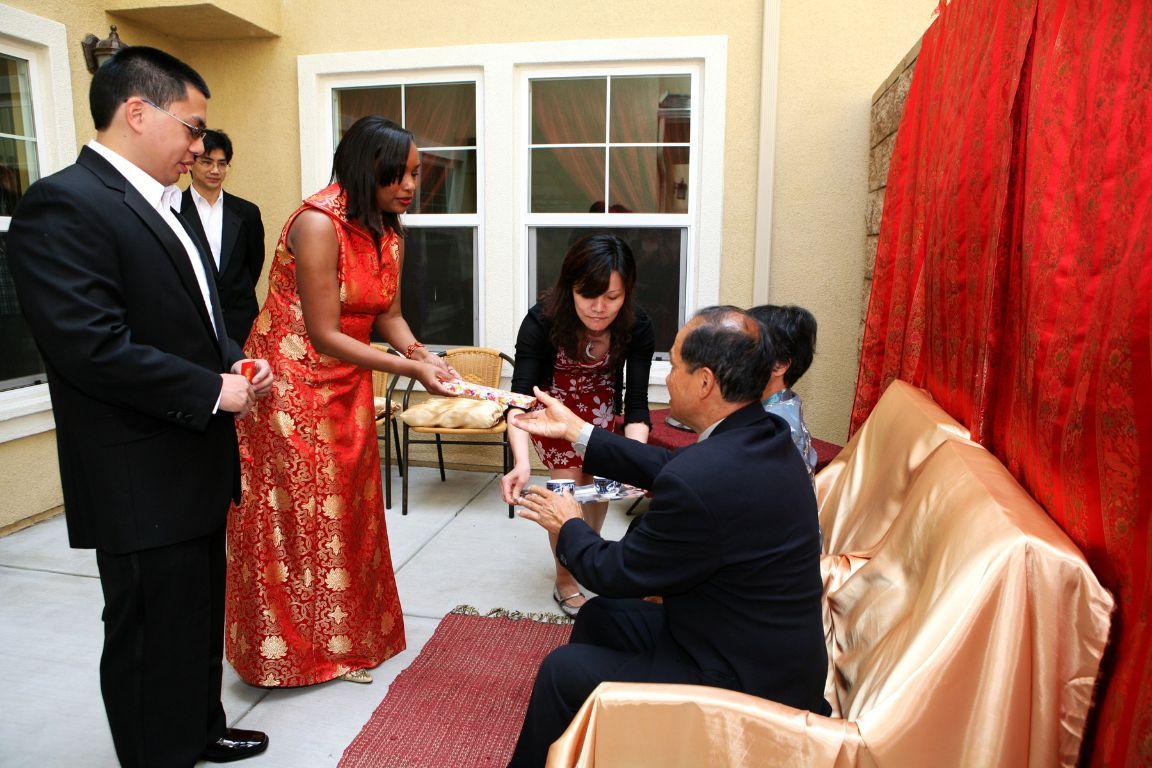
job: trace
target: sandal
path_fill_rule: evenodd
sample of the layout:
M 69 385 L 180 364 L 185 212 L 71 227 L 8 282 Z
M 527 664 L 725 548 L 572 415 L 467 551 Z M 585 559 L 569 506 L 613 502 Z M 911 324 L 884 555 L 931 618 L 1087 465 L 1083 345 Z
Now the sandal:
M 372 674 L 367 669 L 356 669 L 345 673 L 339 676 L 339 679 L 350 682 L 364 684 L 369 684 L 373 682 Z
M 564 614 L 574 619 L 582 606 L 575 606 L 569 605 L 569 601 L 579 598 L 583 598 L 587 599 L 583 592 L 579 591 L 562 598 L 558 588 L 554 587 L 553 595 L 553 599 Z

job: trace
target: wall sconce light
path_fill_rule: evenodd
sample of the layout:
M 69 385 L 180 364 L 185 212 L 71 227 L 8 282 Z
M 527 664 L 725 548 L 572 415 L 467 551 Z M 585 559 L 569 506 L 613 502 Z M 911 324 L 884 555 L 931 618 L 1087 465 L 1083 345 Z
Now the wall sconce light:
M 82 40 L 81 45 L 88 71 L 93 74 L 118 51 L 128 46 L 118 36 L 116 25 L 111 25 L 109 37 L 99 40 L 95 35 L 90 33 Z

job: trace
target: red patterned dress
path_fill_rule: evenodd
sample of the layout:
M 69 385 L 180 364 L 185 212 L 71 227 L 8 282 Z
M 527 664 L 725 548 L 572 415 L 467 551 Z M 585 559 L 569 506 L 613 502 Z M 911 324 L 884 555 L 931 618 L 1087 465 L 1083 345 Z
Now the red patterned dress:
M 608 364 L 608 354 L 597 360 L 586 363 L 573 360 L 562 349 L 557 352 L 549 394 L 557 398 L 582 419 L 598 427 L 613 429 L 615 387 L 615 372 Z M 532 440 L 543 464 L 549 469 L 582 469 L 582 460 L 576 453 L 571 443 L 565 440 L 532 436 Z
M 388 308 L 398 290 L 398 241 L 394 234 L 387 235 L 377 249 L 370 234 L 346 217 L 346 198 L 335 183 L 305 201 L 284 226 L 271 267 L 268 298 L 255 322 L 245 350 L 248 357 L 269 359 L 275 376 L 272 389 L 239 424 L 243 498 L 230 514 L 228 525 L 226 651 L 228 659 L 244 681 L 261 686 L 301 686 L 327 681 L 351 670 L 374 667 L 405 648 L 403 618 L 396 590 L 386 530 L 370 371 L 316 352 L 306 333 L 296 281 L 295 260 L 285 243 L 290 226 L 302 210 L 319 210 L 332 218 L 339 240 L 340 330 L 367 344 L 374 319 Z

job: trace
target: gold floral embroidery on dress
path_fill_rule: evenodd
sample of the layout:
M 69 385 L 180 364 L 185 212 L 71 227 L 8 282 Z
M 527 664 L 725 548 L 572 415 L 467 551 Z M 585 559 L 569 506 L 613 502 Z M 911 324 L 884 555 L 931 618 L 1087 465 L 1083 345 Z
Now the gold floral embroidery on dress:
M 261 311 L 256 319 L 255 328 L 256 333 L 260 335 L 266 335 L 271 328 L 272 319 L 271 317 L 271 313 L 267 311 Z
M 284 639 L 278 635 L 270 635 L 263 640 L 261 644 L 261 654 L 265 659 L 274 660 L 282 658 L 287 654 L 288 647 Z
M 333 620 L 337 624 L 341 624 L 348 615 L 340 606 L 337 606 L 327 614 L 329 618 Z
M 335 520 L 340 518 L 343 513 L 343 500 L 340 496 L 332 495 L 326 497 L 323 503 L 323 514 L 330 519 Z
M 280 526 L 276 525 L 273 529 L 273 542 L 276 547 L 278 547 L 282 544 L 283 540 L 283 534 Z
M 346 568 L 334 568 L 329 571 L 325 578 L 325 582 L 328 588 L 334 591 L 338 592 L 346 590 L 351 582 Z
M 292 388 L 291 382 L 286 379 L 278 377 L 273 380 L 273 387 L 276 397 L 283 399 Z
M 274 411 L 271 418 L 273 429 L 276 434 L 281 437 L 286 437 L 292 434 L 295 429 L 295 425 L 294 421 L 290 415 L 283 411 Z
M 288 334 L 280 341 L 279 350 L 282 355 L 287 358 L 296 361 L 304 359 L 306 352 L 306 348 L 304 340 L 298 335 L 294 334 Z
M 334 555 L 338 557 L 342 548 L 344 546 L 339 534 L 335 534 L 325 545 Z
M 348 292 L 346 284 L 342 281 L 340 284 L 339 295 L 339 300 L 341 304 L 345 304 L 347 300 Z
M 374 416 L 373 409 L 363 406 L 359 406 L 354 411 L 354 423 L 362 427 L 373 424 L 375 420 Z
M 269 504 L 275 511 L 283 511 L 289 508 L 291 504 L 291 497 L 288 491 L 284 488 L 280 486 L 276 486 L 268 490 L 268 498 Z
M 327 646 L 330 653 L 335 654 L 347 654 L 352 648 L 352 640 L 346 635 L 338 635 L 329 639 Z
M 278 687 L 280 684 L 279 679 L 273 674 L 270 672 L 260 681 L 259 685 L 263 687 Z
M 380 619 L 380 629 L 382 633 L 386 635 L 390 633 L 395 623 L 395 620 L 391 613 L 382 613 Z
M 332 442 L 336 439 L 337 429 L 335 421 L 331 418 L 324 418 L 318 425 L 317 432 L 319 439 L 324 442 Z
M 275 561 L 267 563 L 265 574 L 267 580 L 274 584 L 280 584 L 286 581 L 288 577 L 288 569 L 286 565 L 283 561 Z

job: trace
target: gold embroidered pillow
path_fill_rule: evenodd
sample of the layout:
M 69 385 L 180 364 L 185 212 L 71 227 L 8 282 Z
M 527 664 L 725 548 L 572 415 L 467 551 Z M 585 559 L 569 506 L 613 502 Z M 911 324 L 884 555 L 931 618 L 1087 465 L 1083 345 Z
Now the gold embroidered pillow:
M 433 397 L 406 410 L 399 416 L 411 427 L 433 427 L 483 429 L 492 428 L 499 424 L 503 418 L 503 410 L 497 403 L 466 398 L 449 398 Z

